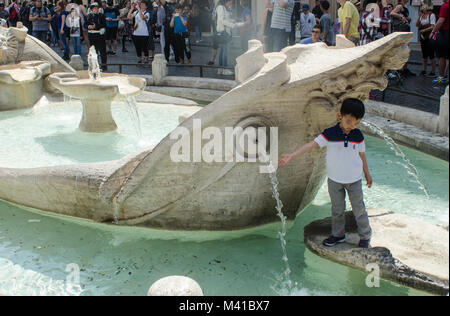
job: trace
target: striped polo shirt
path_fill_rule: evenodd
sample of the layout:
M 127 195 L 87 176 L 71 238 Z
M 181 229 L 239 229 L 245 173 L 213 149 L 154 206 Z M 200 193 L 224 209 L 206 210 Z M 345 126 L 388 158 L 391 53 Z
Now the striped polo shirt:
M 278 4 L 278 0 L 274 2 L 274 6 L 271 25 L 271 28 L 278 29 L 283 29 L 287 32 L 291 32 L 291 19 L 294 7 L 294 1 L 292 0 L 282 0 L 289 5 L 285 8 L 283 8 Z
M 349 134 L 345 134 L 341 129 L 339 124 L 326 130 L 314 140 L 322 148 L 327 146 L 327 159 L 326 157 L 327 177 L 336 182 L 344 184 L 350 184 L 362 180 L 363 172 L 363 163 L 359 154 L 365 152 L 365 141 L 362 132 L 358 129 L 352 130 Z

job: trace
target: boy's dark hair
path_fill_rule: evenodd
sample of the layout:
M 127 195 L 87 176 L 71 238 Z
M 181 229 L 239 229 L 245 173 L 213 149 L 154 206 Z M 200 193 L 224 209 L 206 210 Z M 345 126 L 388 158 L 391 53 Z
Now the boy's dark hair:
M 325 0 L 321 0 L 323 1 L 320 1 L 320 5 L 321 5 L 323 9 L 328 10 L 329 10 L 330 6 L 330 5 L 329 1 Z
M 358 99 L 351 98 L 347 98 L 349 99 L 344 100 L 340 111 L 341 115 L 350 115 L 357 119 L 361 119 L 364 117 L 365 113 L 365 107 L 363 102 Z
M 319 29 L 321 33 L 322 31 L 322 26 L 320 24 L 316 24 L 313 28 L 314 29 Z
M 175 9 L 183 10 L 184 8 L 184 6 L 183 5 L 178 3 L 177 5 L 176 3 Z

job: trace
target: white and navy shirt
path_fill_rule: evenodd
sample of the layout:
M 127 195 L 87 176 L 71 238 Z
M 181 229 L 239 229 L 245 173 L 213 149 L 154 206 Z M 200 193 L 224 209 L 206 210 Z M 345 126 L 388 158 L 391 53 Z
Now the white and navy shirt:
M 328 178 L 336 182 L 344 184 L 350 184 L 362 180 L 363 172 L 363 163 L 359 154 L 365 152 L 365 143 L 363 133 L 358 129 L 352 130 L 349 134 L 345 134 L 341 129 L 339 124 L 331 128 L 327 129 L 314 140 L 322 148 L 327 146 L 327 157 L 326 162 Z

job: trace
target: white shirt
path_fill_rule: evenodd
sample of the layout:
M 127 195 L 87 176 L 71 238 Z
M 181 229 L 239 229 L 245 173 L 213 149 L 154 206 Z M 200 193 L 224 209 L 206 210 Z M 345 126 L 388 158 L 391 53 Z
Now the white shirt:
M 436 17 L 434 13 L 432 13 L 427 17 L 423 17 L 420 19 L 420 23 L 421 25 L 425 25 L 429 24 L 432 25 L 436 25 Z
M 143 14 L 145 18 L 145 20 L 142 20 L 142 19 L 139 12 L 137 12 L 133 15 L 135 15 L 135 28 L 137 24 L 137 28 L 134 29 L 133 35 L 136 36 L 149 36 L 148 28 L 147 23 L 150 17 L 148 12 L 146 12 Z
M 359 154 L 365 152 L 365 143 L 363 134 L 358 129 L 354 130 L 348 135 L 344 134 L 339 125 L 339 123 L 337 126 L 327 129 L 314 140 L 322 148 L 327 146 L 327 159 L 326 157 L 327 174 L 328 178 L 338 183 L 349 184 L 362 180 L 363 174 L 363 163 Z
M 313 36 L 312 35 L 312 31 L 314 27 L 316 24 L 316 20 L 314 14 L 310 13 L 306 14 L 306 15 L 302 12 L 300 16 L 301 38 L 305 38 Z
M 231 18 L 231 15 L 229 11 L 223 5 L 219 5 L 216 9 L 216 13 L 217 15 L 216 19 L 217 23 L 217 29 L 216 29 L 218 33 L 225 31 L 231 34 L 231 30 L 235 25 L 235 24 Z

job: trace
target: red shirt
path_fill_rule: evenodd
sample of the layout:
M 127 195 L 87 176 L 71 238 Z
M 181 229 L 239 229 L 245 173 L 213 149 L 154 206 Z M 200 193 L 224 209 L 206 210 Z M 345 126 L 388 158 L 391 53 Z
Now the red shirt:
M 448 3 L 444 3 L 441 7 L 439 15 L 439 18 L 444 18 L 445 20 L 445 21 L 440 30 L 449 30 L 449 3 L 447 2 Z

